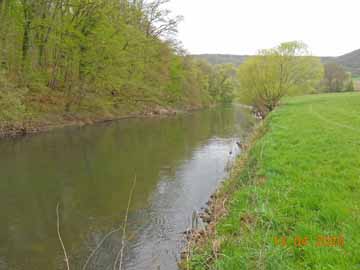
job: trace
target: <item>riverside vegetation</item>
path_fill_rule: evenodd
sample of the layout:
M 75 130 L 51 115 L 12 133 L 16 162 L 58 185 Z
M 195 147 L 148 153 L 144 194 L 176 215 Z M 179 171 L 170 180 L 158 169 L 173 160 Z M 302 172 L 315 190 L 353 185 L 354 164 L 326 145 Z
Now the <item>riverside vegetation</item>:
M 202 61 L 195 60 L 185 54 L 174 37 L 181 17 L 172 15 L 166 8 L 167 0 L 142 1 L 112 0 L 39 0 L 24 0 L 18 1 L 0 0 L 0 133 L 4 135 L 12 133 L 24 133 L 50 126 L 112 119 L 132 115 L 157 113 L 169 111 L 202 108 L 221 102 L 231 101 L 233 96 L 234 72 L 231 66 L 226 65 L 215 68 Z
M 172 15 L 165 7 L 169 0 L 138 1 L 70 0 L 43 0 L 39 1 L 27 0 L 17 1 L 1 0 L 0 5 L 0 136 L 32 132 L 55 126 L 88 123 L 137 115 L 172 113 L 178 110 L 198 109 L 232 101 L 241 83 L 241 102 L 250 102 L 264 115 L 273 109 L 283 95 L 300 94 L 304 89 L 314 92 L 315 87 L 323 73 L 323 67 L 318 58 L 310 56 L 306 46 L 299 42 L 285 43 L 274 49 L 262 51 L 258 56 L 249 58 L 239 69 L 239 79 L 233 65 L 219 65 L 213 66 L 204 61 L 187 56 L 175 38 L 177 27 L 182 17 Z M 262 93 L 257 90 L 260 86 L 267 90 Z M 292 70 L 294 64 L 300 69 Z M 335 87 L 344 85 L 336 82 Z
M 357 193 L 360 171 L 360 146 L 357 140 L 360 130 L 359 113 L 360 95 L 356 93 L 313 94 L 324 91 L 337 92 L 353 90 L 352 78 L 338 66 L 331 64 L 324 67 L 319 60 L 308 55 L 305 44 L 297 42 L 283 43 L 277 48 L 263 51 L 257 56 L 248 58 L 239 68 L 240 99 L 254 107 L 263 117 L 268 116 L 256 131 L 245 154 L 241 156 L 230 178 L 213 196 L 205 213 L 205 222 L 209 223 L 206 229 L 193 232 L 182 263 L 183 269 L 203 270 L 262 269 L 358 269 L 360 260 L 359 229 L 360 200 Z
M 360 167 L 360 146 L 358 139 L 360 132 L 360 122 L 359 113 L 360 95 L 356 92 L 342 94 L 326 94 L 287 98 L 283 99 L 281 106 L 270 114 L 258 132 L 261 136 L 254 142 L 247 155 L 239 164 L 240 168 L 218 193 L 218 200 L 226 203 L 227 214 L 215 223 L 212 234 L 192 250 L 192 255 L 185 269 L 227 269 L 358 269 L 360 258 L 360 219 L 360 200 L 358 194 Z

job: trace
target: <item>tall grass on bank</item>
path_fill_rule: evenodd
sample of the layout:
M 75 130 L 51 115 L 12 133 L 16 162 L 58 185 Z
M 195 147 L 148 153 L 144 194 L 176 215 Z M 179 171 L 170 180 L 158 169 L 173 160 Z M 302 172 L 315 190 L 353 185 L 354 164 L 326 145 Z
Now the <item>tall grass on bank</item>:
M 350 269 L 360 269 L 360 94 L 356 93 L 305 96 L 286 99 L 280 107 L 271 113 L 265 124 L 267 129 L 266 134 L 256 142 L 249 151 L 245 167 L 241 172 L 231 180 L 237 191 L 231 195 L 227 217 L 222 219 L 217 225 L 215 239 L 209 239 L 207 244 L 194 249 L 190 264 L 192 269 L 198 270 L 203 269 L 231 270 L 252 269 Z M 219 253 L 214 257 L 210 244 L 215 241 L 221 242 Z

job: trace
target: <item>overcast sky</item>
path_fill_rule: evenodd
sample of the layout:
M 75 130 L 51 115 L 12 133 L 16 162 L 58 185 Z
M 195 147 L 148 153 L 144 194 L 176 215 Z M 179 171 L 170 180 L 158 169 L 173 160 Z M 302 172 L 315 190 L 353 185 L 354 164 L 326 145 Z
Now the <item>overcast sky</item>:
M 360 0 L 173 0 L 169 5 L 174 14 L 183 15 L 184 19 L 179 28 L 178 39 L 182 41 L 185 48 L 192 54 L 207 53 L 242 54 L 254 54 L 260 49 L 272 47 L 284 41 L 301 40 L 307 44 L 314 55 L 325 56 L 338 56 L 360 48 Z

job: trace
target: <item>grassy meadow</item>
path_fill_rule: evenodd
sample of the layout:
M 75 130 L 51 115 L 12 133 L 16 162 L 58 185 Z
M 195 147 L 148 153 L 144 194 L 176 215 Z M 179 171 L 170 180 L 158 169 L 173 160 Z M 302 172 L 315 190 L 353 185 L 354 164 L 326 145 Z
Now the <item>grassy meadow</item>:
M 215 236 L 210 237 L 205 244 L 194 249 L 188 268 L 197 270 L 204 269 L 230 270 L 253 269 L 290 269 L 337 269 L 360 269 L 360 93 L 344 93 L 307 96 L 283 99 L 281 106 L 271 113 L 262 127 L 263 134 L 250 148 L 241 170 L 232 177 L 222 189 L 235 190 L 230 196 L 228 206 L 228 214 L 217 223 Z

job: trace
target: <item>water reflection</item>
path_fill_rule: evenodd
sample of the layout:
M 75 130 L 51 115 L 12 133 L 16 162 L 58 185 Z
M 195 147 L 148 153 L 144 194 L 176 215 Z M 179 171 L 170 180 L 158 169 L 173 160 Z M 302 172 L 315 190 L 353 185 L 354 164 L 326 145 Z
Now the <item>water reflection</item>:
M 125 261 L 127 269 L 177 269 L 176 262 L 182 238 L 181 232 L 189 226 L 192 212 L 203 206 L 221 178 L 225 176 L 230 152 L 235 150 L 237 137 L 245 137 L 252 125 L 252 119 L 248 113 L 237 107 L 229 107 L 159 119 L 134 119 L 82 128 L 71 128 L 14 140 L 4 140 L 0 142 L 0 188 L 1 192 L 0 231 L 0 269 L 64 269 L 63 257 L 56 232 L 56 203 L 61 202 L 61 227 L 63 239 L 68 250 L 73 269 L 81 269 L 90 254 L 107 234 L 122 225 L 133 180 L 136 174 L 137 182 L 130 212 Z M 121 231 L 117 231 L 106 238 L 89 263 L 87 269 L 112 269 L 115 258 L 121 247 Z

